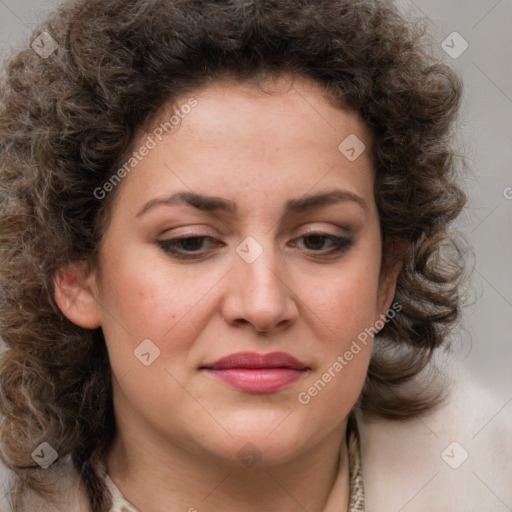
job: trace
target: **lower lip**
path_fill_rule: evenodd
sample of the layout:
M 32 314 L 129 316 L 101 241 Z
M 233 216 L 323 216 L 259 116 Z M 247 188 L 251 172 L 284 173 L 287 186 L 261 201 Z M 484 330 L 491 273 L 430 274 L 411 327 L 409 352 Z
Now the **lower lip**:
M 212 375 L 228 385 L 243 392 L 260 393 L 269 393 L 278 391 L 283 389 L 298 379 L 306 373 L 305 370 L 299 370 L 286 368 L 248 369 L 244 368 L 233 368 L 221 370 L 206 369 Z

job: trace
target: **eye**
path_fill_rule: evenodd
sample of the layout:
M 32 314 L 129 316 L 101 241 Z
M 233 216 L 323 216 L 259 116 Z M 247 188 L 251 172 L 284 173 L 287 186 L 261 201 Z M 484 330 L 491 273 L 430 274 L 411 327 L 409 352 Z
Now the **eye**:
M 306 250 L 316 253 L 322 253 L 325 255 L 331 255 L 340 253 L 349 248 L 353 243 L 353 239 L 346 237 L 342 237 L 326 233 L 318 232 L 311 232 L 297 239 L 305 241 Z M 331 249 L 326 251 L 325 247 L 325 242 L 329 242 Z M 297 242 L 292 242 L 293 246 L 297 246 Z
M 156 241 L 157 245 L 166 253 L 177 259 L 197 259 L 205 256 L 209 248 L 225 245 L 209 236 L 203 235 L 192 236 L 181 237 Z M 319 255 L 326 256 L 334 255 L 342 252 L 348 249 L 353 243 L 352 238 L 343 237 L 321 232 L 311 232 L 297 239 L 305 241 L 305 250 Z M 290 246 L 295 247 L 303 244 L 298 244 L 297 241 L 292 241 Z M 325 248 L 326 241 L 330 247 Z
M 196 236 L 191 236 L 162 240 L 158 240 L 157 243 L 165 252 L 177 258 L 188 259 L 202 257 L 205 251 L 203 242 L 208 241 L 210 244 L 218 246 L 222 244 L 211 237 L 203 235 L 198 235 Z

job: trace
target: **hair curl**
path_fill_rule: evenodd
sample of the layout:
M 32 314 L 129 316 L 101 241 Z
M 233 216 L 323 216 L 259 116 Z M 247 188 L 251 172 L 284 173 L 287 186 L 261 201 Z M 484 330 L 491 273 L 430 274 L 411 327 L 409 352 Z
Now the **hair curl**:
M 459 108 L 462 84 L 455 72 L 434 58 L 423 42 L 424 30 L 404 20 L 390 2 L 339 0 L 166 0 L 80 0 L 64 4 L 32 35 L 31 42 L 44 29 L 59 43 L 56 52 L 44 59 L 31 49 L 20 51 L 5 65 L 0 104 L 0 333 L 7 347 L 0 360 L 1 458 L 17 475 L 13 510 L 21 512 L 24 492 L 29 488 L 45 493 L 45 477 L 29 455 L 40 442 L 49 441 L 62 458 L 69 455 L 85 486 L 93 512 L 105 512 L 111 504 L 100 465 L 115 436 L 110 366 L 101 329 L 87 330 L 68 322 L 55 303 L 53 281 L 58 270 L 71 262 L 82 261 L 94 264 L 114 194 L 99 202 L 92 192 L 107 180 L 132 151 L 138 132 L 166 105 L 223 76 L 251 81 L 268 73 L 285 73 L 310 78 L 323 86 L 332 102 L 357 109 L 375 137 L 371 150 L 376 174 L 375 191 L 385 251 L 398 241 L 406 244 L 395 296 L 403 310 L 376 336 L 376 345 L 359 405 L 383 417 L 406 419 L 431 408 L 439 395 L 416 395 L 405 387 L 428 364 L 435 348 L 446 343 L 446 334 L 458 317 L 460 308 L 459 286 L 463 263 L 441 257 L 443 248 L 450 239 L 449 226 L 462 209 L 466 196 L 457 184 L 456 161 L 451 147 L 452 127 Z

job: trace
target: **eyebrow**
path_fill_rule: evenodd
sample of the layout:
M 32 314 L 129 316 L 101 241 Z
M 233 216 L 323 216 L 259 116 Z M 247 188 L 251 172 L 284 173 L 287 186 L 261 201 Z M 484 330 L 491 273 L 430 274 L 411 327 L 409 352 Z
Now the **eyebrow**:
M 154 198 L 147 202 L 135 217 L 140 217 L 151 209 L 159 205 L 185 204 L 202 211 L 213 212 L 224 212 L 232 215 L 236 215 L 238 209 L 235 201 L 222 198 L 215 196 L 208 196 L 190 192 L 184 191 L 175 193 L 168 197 L 162 198 Z M 283 217 L 293 214 L 302 213 L 329 205 L 341 202 L 351 202 L 357 204 L 366 211 L 368 208 L 363 198 L 351 192 L 338 189 L 334 189 L 326 192 L 313 195 L 308 195 L 300 198 L 290 199 L 287 201 L 283 210 Z

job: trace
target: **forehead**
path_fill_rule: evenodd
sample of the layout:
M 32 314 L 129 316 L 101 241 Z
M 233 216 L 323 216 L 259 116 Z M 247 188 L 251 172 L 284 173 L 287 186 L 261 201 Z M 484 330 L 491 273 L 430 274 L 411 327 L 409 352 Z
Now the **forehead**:
M 187 131 L 187 137 L 197 137 L 197 142 L 207 143 L 209 139 L 219 139 L 223 137 L 230 140 L 252 136 L 254 142 L 263 141 L 284 142 L 286 133 L 290 135 L 289 139 L 304 141 L 310 139 L 315 143 L 330 130 L 335 138 L 352 133 L 357 134 L 367 142 L 371 141 L 371 132 L 358 113 L 341 102 L 335 106 L 327 98 L 325 86 L 311 79 L 299 76 L 281 75 L 255 79 L 251 82 L 232 79 L 221 79 L 204 86 L 192 93 L 179 99 L 176 105 L 166 105 L 146 128 L 151 132 L 151 128 L 169 120 L 176 111 L 192 97 L 197 101 L 198 106 L 172 132 Z M 319 137 L 312 137 L 316 131 Z M 275 134 L 279 135 L 278 140 L 274 139 Z M 234 131 L 234 127 L 243 129 Z
M 269 199 L 294 191 L 293 196 L 304 194 L 316 187 L 323 189 L 342 184 L 358 195 L 365 194 L 372 188 L 373 176 L 370 155 L 371 133 L 356 111 L 333 106 L 325 97 L 322 86 L 306 79 L 279 78 L 266 81 L 259 85 L 226 80 L 213 83 L 179 99 L 177 103 L 164 107 L 137 140 L 135 148 L 143 146 L 149 137 L 154 143 L 152 149 L 122 183 L 123 188 L 130 182 L 131 193 L 146 201 L 165 193 L 188 188 L 191 192 L 236 198 Z M 193 98 L 194 109 L 184 109 L 179 124 L 166 133 L 161 128 Z M 345 153 L 349 146 L 362 153 L 356 159 L 348 158 L 354 154 Z

